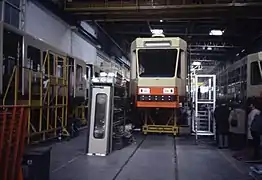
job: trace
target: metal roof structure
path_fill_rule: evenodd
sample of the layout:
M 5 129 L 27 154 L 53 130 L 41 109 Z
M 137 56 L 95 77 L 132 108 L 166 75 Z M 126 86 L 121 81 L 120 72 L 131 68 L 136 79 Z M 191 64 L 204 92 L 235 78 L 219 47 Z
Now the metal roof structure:
M 147 37 L 151 36 L 151 29 L 163 29 L 165 36 L 180 37 L 188 42 L 189 54 L 191 61 L 201 61 L 203 65 L 209 72 L 220 63 L 223 62 L 236 59 L 236 55 L 240 56 L 248 51 L 251 46 L 262 34 L 262 13 L 261 15 L 262 2 L 258 0 L 203 0 L 196 4 L 197 0 L 128 0 L 91 0 L 87 1 L 83 0 L 66 0 L 62 3 L 60 0 L 60 8 L 78 20 L 83 20 L 88 22 L 107 33 L 107 35 L 117 43 L 121 49 L 128 53 L 130 48 L 130 44 L 136 37 Z M 220 30 L 224 32 L 221 36 L 210 35 L 210 30 Z M 209 65 L 211 61 L 214 65 Z

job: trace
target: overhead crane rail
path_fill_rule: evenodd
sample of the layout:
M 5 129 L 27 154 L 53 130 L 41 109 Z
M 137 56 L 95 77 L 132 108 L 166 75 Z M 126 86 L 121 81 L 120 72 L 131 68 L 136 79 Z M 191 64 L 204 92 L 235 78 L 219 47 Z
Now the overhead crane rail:
M 93 0 L 89 1 L 76 0 L 72 1 L 65 0 L 65 9 L 74 11 L 77 10 L 98 10 L 103 8 L 107 8 L 109 10 L 118 10 L 114 8 L 123 8 L 130 9 L 130 10 L 134 8 L 139 9 L 141 9 L 153 6 L 157 8 L 157 7 L 161 8 L 169 6 L 169 8 L 179 8 L 179 4 L 181 7 L 186 7 L 190 8 L 191 6 L 193 9 L 195 3 L 191 1 L 183 0 L 178 1 L 154 0 L 111 0 L 97 1 Z M 246 5 L 247 6 L 254 6 L 259 4 L 261 2 L 258 0 L 248 0 L 248 1 L 244 3 L 242 1 L 236 0 L 213 0 L 209 1 L 205 1 L 202 5 L 216 5 L 233 6 L 237 6 L 242 3 Z
M 70 1 L 64 1 L 64 10 L 69 12 L 76 16 L 79 19 L 88 20 L 105 21 L 142 21 L 146 18 L 147 20 L 172 19 L 182 20 L 195 19 L 217 18 L 226 17 L 234 12 L 234 16 L 237 18 L 253 17 L 256 18 L 261 17 L 260 11 L 262 4 L 259 0 L 251 0 L 244 3 L 240 1 L 236 0 L 235 1 L 231 0 L 220 1 L 220 0 L 207 1 L 203 4 L 193 4 L 192 1 L 183 0 L 179 1 L 142 1 L 144 0 L 129 1 L 74 1 L 68 2 Z

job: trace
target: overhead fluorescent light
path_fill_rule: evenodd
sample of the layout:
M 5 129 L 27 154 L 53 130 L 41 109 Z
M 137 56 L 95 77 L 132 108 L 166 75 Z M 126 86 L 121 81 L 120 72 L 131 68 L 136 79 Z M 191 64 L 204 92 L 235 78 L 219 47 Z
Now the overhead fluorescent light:
M 220 36 L 223 35 L 224 31 L 220 30 L 211 30 L 209 34 L 210 35 L 216 36 Z
M 148 47 L 170 47 L 171 46 L 171 42 L 169 41 L 147 41 L 146 43 L 145 41 L 145 46 Z
M 244 49 L 240 52 L 244 52 L 246 50 Z
M 160 21 L 161 22 L 163 22 L 162 18 Z
M 237 53 L 236 56 L 239 56 L 239 53 Z
M 152 37 L 165 37 L 165 35 L 163 33 L 163 29 L 152 29 L 150 30 L 152 34 Z
M 163 34 L 163 29 L 151 29 L 151 33 L 153 34 L 157 34 L 155 35 L 159 34 Z

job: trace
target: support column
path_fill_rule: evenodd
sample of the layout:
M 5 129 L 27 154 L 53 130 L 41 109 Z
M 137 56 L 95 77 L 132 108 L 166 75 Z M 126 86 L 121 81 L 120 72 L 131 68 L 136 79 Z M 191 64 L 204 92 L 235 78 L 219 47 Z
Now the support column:
M 19 29 L 23 31 L 25 31 L 25 22 L 26 16 L 25 18 L 26 14 L 26 10 L 27 0 L 20 0 L 20 9 L 19 20 L 20 18 L 19 23 Z
M 4 21 L 5 7 L 5 0 L 3 0 L 0 2 L 1 4 L 1 16 L 0 14 L 1 18 L 0 16 L 0 21 Z

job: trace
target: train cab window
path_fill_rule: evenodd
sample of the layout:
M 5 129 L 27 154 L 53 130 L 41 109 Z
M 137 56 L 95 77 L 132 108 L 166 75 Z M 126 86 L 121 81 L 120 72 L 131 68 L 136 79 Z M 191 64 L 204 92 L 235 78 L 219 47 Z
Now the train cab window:
M 76 78 L 77 82 L 81 82 L 83 79 L 83 67 L 77 64 L 76 69 Z
M 178 55 L 177 49 L 142 49 L 138 50 L 138 64 L 144 68 L 144 72 L 140 73 L 139 76 L 142 77 L 174 77 L 175 75 L 175 71 L 177 55 Z
M 181 59 L 182 61 L 181 57 L 182 58 L 184 54 L 182 53 L 185 53 L 181 50 L 179 50 L 178 62 L 177 71 L 177 77 L 180 78 L 181 78 Z
M 258 62 L 252 62 L 251 65 L 251 85 L 257 85 L 262 84 L 262 80 L 261 73 L 260 71 Z M 260 62 L 261 68 L 262 66 L 262 62 Z
M 36 71 L 40 72 L 41 70 L 41 51 L 38 49 L 34 47 L 30 46 L 28 46 L 27 51 L 27 67 L 33 70 L 34 71 Z

